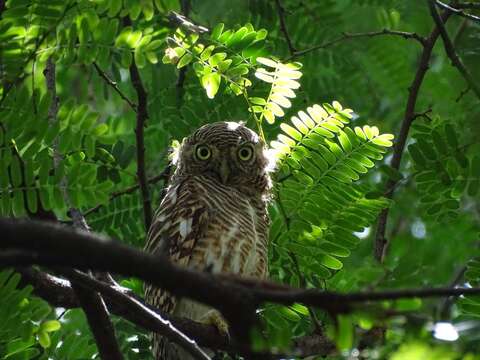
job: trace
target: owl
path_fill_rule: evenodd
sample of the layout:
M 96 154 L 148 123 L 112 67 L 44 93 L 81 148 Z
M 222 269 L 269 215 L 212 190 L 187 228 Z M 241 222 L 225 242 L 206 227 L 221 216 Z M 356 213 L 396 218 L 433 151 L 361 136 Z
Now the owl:
M 169 184 L 165 196 L 156 212 L 147 236 L 146 250 L 151 253 L 166 256 L 177 265 L 200 271 L 236 274 L 248 277 L 264 278 L 268 275 L 267 260 L 268 220 L 267 207 L 271 183 L 269 175 L 269 162 L 264 143 L 254 131 L 237 122 L 218 122 L 202 126 L 184 140 L 174 159 L 176 167 Z M 228 333 L 228 325 L 217 311 L 199 303 L 187 299 L 177 298 L 160 289 L 146 286 L 145 293 L 147 302 L 166 313 L 196 321 L 215 325 L 220 331 Z M 189 359 L 188 355 L 166 339 L 154 334 L 153 339 L 153 352 L 156 359 L 172 360 Z

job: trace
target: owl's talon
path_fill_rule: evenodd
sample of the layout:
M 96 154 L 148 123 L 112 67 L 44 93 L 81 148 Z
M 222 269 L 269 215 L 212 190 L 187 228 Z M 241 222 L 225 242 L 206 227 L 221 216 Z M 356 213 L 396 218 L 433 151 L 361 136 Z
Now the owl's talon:
M 211 325 L 215 326 L 220 333 L 221 334 L 227 336 L 228 340 L 230 340 L 229 327 L 228 323 L 226 321 L 222 316 L 217 310 L 209 310 L 200 320 L 200 322 Z

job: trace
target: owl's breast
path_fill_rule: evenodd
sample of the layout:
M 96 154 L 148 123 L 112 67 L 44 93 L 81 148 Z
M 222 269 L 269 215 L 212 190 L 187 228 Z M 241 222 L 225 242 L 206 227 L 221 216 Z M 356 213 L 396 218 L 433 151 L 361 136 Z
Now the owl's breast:
M 203 236 L 199 239 L 192 255 L 191 266 L 200 270 L 205 270 L 217 273 L 232 273 L 255 277 L 265 277 L 267 270 L 267 253 L 268 223 L 265 206 L 262 200 L 246 196 L 237 190 L 222 186 L 212 186 L 209 182 L 202 185 L 207 195 L 205 199 L 209 214 L 207 228 Z

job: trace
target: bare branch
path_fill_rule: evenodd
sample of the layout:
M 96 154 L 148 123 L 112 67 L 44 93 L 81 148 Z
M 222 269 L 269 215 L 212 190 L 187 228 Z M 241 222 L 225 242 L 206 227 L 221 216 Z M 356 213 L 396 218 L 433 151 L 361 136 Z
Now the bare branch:
M 180 27 L 190 32 L 201 34 L 207 33 L 211 30 L 205 27 L 200 25 L 194 24 L 192 20 L 189 19 L 185 16 L 174 11 L 170 11 L 166 18 L 169 20 L 169 27 L 174 28 Z M 182 3 L 182 11 L 185 11 Z M 182 0 L 180 1 L 186 1 Z
M 430 121 L 432 121 L 431 117 L 428 115 L 432 112 L 432 108 L 430 106 L 428 109 L 422 112 L 416 112 L 414 115 L 413 120 L 418 119 L 416 118 L 422 117 Z
M 177 108 L 180 108 L 182 104 L 184 92 L 184 85 L 186 77 L 186 73 L 188 68 L 188 66 L 184 66 L 179 70 L 176 85 L 176 96 Z M 185 18 L 188 18 L 190 10 L 190 0 L 181 0 L 180 2 L 182 14 Z
M 122 99 L 127 103 L 134 112 L 137 112 L 137 106 L 120 90 L 116 82 L 114 81 L 102 70 L 100 68 L 96 62 L 93 62 L 93 65 L 95 68 L 100 77 L 102 77 L 109 86 L 113 88 L 115 92 L 117 92 Z
M 436 9 L 434 0 L 428 0 L 428 3 L 431 15 L 440 32 L 440 34 L 443 40 L 445 50 L 452 63 L 453 66 L 455 66 L 465 79 L 471 88 L 480 99 L 480 87 L 475 81 L 471 73 L 470 73 L 456 53 L 455 48 L 447 32 L 442 20 L 439 15 Z
M 457 5 L 453 5 L 453 7 L 438 0 L 436 0 L 435 3 L 436 5 L 445 9 L 450 12 L 454 13 L 458 15 L 474 21 L 480 21 L 480 17 L 475 15 L 469 14 L 461 10 L 459 6 L 457 9 Z M 469 8 L 474 8 L 472 7 L 466 7 Z M 474 4 L 470 4 L 470 6 L 472 5 Z
M 25 60 L 21 68 L 21 71 L 16 74 L 13 78 L 16 80 L 13 82 L 6 81 L 6 83 L 4 86 L 2 96 L 0 99 L 0 106 L 6 98 L 8 94 L 14 86 L 21 83 L 29 74 L 21 74 L 30 61 L 34 59 L 38 51 L 50 34 L 56 30 L 58 26 L 65 17 L 68 12 L 79 4 L 75 1 L 67 5 L 64 10 L 62 14 L 55 24 L 47 30 L 40 36 L 36 42 L 35 47 Z
M 0 244 L 0 249 L 26 252 L 24 256 L 11 257 L 0 254 L 0 266 L 6 267 L 36 264 L 115 272 L 127 276 L 138 277 L 177 296 L 186 297 L 217 308 L 231 321 L 255 311 L 258 305 L 265 302 L 274 302 L 287 305 L 297 302 L 320 308 L 332 313 L 349 312 L 355 310 L 355 306 L 363 303 L 417 297 L 426 298 L 480 294 L 480 288 L 440 288 L 408 289 L 377 292 L 338 293 L 313 289 L 301 289 L 267 281 L 223 275 L 215 275 L 204 272 L 199 272 L 177 266 L 161 257 L 146 253 L 129 246 L 89 233 L 53 224 L 5 218 L 0 218 L 0 231 L 4 239 Z
M 165 184 L 170 172 L 171 166 L 170 164 L 164 168 L 160 174 L 150 178 L 146 180 L 150 184 L 154 184 L 162 180 L 163 180 Z M 138 183 L 122 190 L 111 193 L 109 199 L 110 201 L 114 199 L 123 195 L 130 194 L 139 189 L 140 185 Z M 98 211 L 105 204 L 99 204 L 94 207 L 87 210 L 82 214 L 85 216 L 87 216 Z
M 115 302 L 120 303 L 129 308 L 130 311 L 142 314 L 142 317 L 148 321 L 152 321 L 162 324 L 162 332 L 170 339 L 185 349 L 196 359 L 209 359 L 208 355 L 191 340 L 185 335 L 174 327 L 169 321 L 162 318 L 161 316 L 138 300 L 128 295 L 125 291 L 121 291 L 112 287 L 109 284 L 96 280 L 85 274 L 77 271 L 72 271 L 68 276 L 69 278 L 74 280 L 91 291 L 97 291 L 104 295 L 108 295 L 110 300 Z
M 0 0 L 0 19 L 1 17 L 1 16 L 5 8 L 5 2 L 7 1 L 3 0 Z
M 219 332 L 214 325 L 201 324 L 185 318 L 180 318 L 170 315 L 161 314 L 159 311 L 138 298 L 127 289 L 109 284 L 104 283 L 92 278 L 85 278 L 85 284 L 90 286 L 94 290 L 100 292 L 107 302 L 110 311 L 147 330 L 156 332 L 174 341 L 178 340 L 176 330 L 172 332 L 169 323 L 191 338 L 196 339 L 199 345 L 213 349 L 221 350 L 238 353 L 244 355 L 262 355 L 261 359 L 290 358 L 294 356 L 274 353 L 257 353 L 246 347 L 240 347 L 229 339 L 226 335 Z M 68 281 L 37 270 L 20 268 L 16 270 L 22 275 L 22 286 L 29 284 L 33 285 L 35 294 L 55 306 L 66 308 L 73 308 L 79 306 L 75 294 Z M 304 356 L 317 355 L 324 356 L 334 353 L 336 349 L 335 344 L 326 336 L 322 332 L 292 339 L 292 346 L 295 356 Z
M 121 360 L 123 358 L 116 340 L 115 331 L 114 327 L 110 319 L 109 312 L 103 299 L 98 292 L 92 290 L 86 287 L 75 278 L 76 271 L 71 269 L 66 269 L 61 272 L 70 279 L 77 298 L 87 318 L 88 323 L 97 344 L 100 355 L 102 359 L 116 359 Z
M 9 219 L 1 219 L 2 240 L 0 247 L 7 249 L 12 249 L 33 251 L 35 255 L 31 261 L 26 256 L 13 259 L 24 263 L 13 262 L 15 266 L 29 264 L 33 261 L 43 265 L 71 267 L 83 270 L 91 269 L 140 277 L 157 287 L 163 288 L 179 296 L 187 297 L 197 301 L 205 303 L 217 308 L 221 311 L 232 326 L 232 331 L 237 333 L 239 337 L 247 339 L 249 329 L 254 321 L 256 305 L 254 297 L 242 285 L 232 284 L 224 285 L 225 281 L 212 280 L 212 275 L 177 267 L 164 258 L 148 254 L 116 242 L 86 232 L 51 224 Z M 3 262 L 4 266 L 13 265 Z M 60 254 L 70 254 L 65 256 Z
M 470 86 L 468 86 L 463 90 L 462 90 L 455 100 L 456 103 L 460 102 L 463 97 L 470 91 Z
M 425 75 L 428 70 L 432 51 L 435 44 L 440 34 L 439 28 L 436 25 L 425 42 L 419 64 L 413 80 L 409 88 L 409 93 L 404 116 L 399 133 L 396 139 L 393 151 L 393 156 L 390 165 L 394 169 L 399 170 L 410 127 L 415 117 L 415 108 L 420 89 Z M 387 207 L 380 214 L 378 220 L 375 238 L 374 253 L 375 257 L 378 261 L 382 262 L 386 254 L 387 242 L 385 235 L 389 210 Z M 389 199 L 392 198 L 398 181 L 390 178 L 386 183 L 384 196 Z M 451 13 L 446 11 L 442 16 L 442 22 L 446 22 Z
M 94 336 L 101 357 L 105 359 L 122 360 L 123 358 L 117 343 L 115 335 L 115 330 L 110 320 L 109 314 L 105 304 L 99 293 L 90 291 L 72 279 L 72 287 L 85 314 L 90 328 Z M 47 60 L 47 64 L 44 73 L 46 80 L 47 89 L 52 99 L 48 114 L 50 123 L 54 123 L 57 121 L 58 103 L 56 92 L 56 68 L 52 56 Z M 74 224 L 77 228 L 89 231 L 88 226 L 81 212 L 71 206 L 71 202 L 67 190 L 67 179 L 64 175 L 60 182 L 60 188 L 64 201 L 70 209 L 69 212 Z M 58 150 L 58 138 L 55 138 L 53 148 L 53 157 L 55 172 L 63 158 Z M 67 276 L 74 276 L 74 270 L 66 270 L 64 271 Z
M 463 3 L 457 3 L 455 4 L 455 8 L 460 9 L 475 9 L 480 10 L 480 3 L 476 2 L 465 2 Z
M 22 287 L 28 284 L 33 285 L 33 293 L 37 296 L 47 301 L 51 305 L 56 307 L 73 308 L 79 306 L 78 300 L 74 291 L 71 286 L 70 281 L 49 274 L 32 268 L 24 268 L 22 267 L 14 269 L 20 274 L 22 278 L 19 286 Z
M 135 130 L 136 138 L 137 168 L 137 177 L 143 201 L 143 207 L 145 228 L 148 232 L 152 218 L 152 212 L 150 194 L 146 176 L 145 161 L 144 128 L 147 126 L 146 122 L 148 118 L 148 111 L 147 107 L 148 103 L 148 95 L 143 84 L 136 64 L 133 58 L 129 70 L 132 84 L 136 91 L 137 95 L 137 121 Z M 125 16 L 124 21 L 125 26 L 130 26 L 131 22 L 129 18 Z
M 295 55 L 296 51 L 295 47 L 294 47 L 290 36 L 286 25 L 285 16 L 285 10 L 283 6 L 280 1 L 281 0 L 275 0 L 277 11 L 279 18 L 280 24 L 280 28 L 282 32 L 283 33 L 289 49 L 290 55 L 293 56 Z
M 297 51 L 291 56 L 287 60 L 298 57 L 317 50 L 324 49 L 336 44 L 344 41 L 353 39 L 366 37 L 368 38 L 380 36 L 397 36 L 401 37 L 405 39 L 412 39 L 418 42 L 424 47 L 427 39 L 413 32 L 408 32 L 385 29 L 378 31 L 367 32 L 361 33 L 350 33 L 344 32 L 341 36 L 337 38 L 323 43 L 318 45 L 313 46 L 307 49 Z

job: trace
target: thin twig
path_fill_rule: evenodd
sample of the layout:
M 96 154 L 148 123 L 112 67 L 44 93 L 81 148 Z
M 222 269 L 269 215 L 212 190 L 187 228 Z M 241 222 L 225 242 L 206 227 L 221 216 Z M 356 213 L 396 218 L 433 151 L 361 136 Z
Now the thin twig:
M 461 10 L 455 5 L 454 4 L 455 8 L 438 0 L 436 0 L 435 3 L 436 5 L 441 7 L 445 9 L 450 12 L 454 13 L 458 15 L 474 21 L 480 21 L 480 17 L 475 15 L 469 14 Z
M 280 28 L 284 36 L 288 46 L 289 50 L 291 56 L 295 55 L 296 51 L 295 47 L 294 47 L 290 36 L 286 25 L 285 16 L 285 10 L 283 6 L 280 1 L 281 0 L 275 0 L 278 15 L 280 24 Z
M 137 170 L 137 177 L 142 197 L 145 229 L 148 231 L 152 218 L 152 212 L 150 194 L 146 175 L 145 156 L 144 129 L 147 125 L 146 122 L 148 118 L 148 111 L 147 107 L 148 101 L 148 95 L 143 84 L 136 64 L 133 58 L 129 70 L 132 84 L 136 91 L 137 95 L 137 118 L 135 131 L 136 137 Z M 130 18 L 126 17 L 125 16 L 124 21 L 125 26 L 130 26 L 131 24 Z
M 415 117 L 415 108 L 420 88 L 426 73 L 428 71 L 432 50 L 440 34 L 439 28 L 436 25 L 425 42 L 419 64 L 413 80 L 409 88 L 409 93 L 404 116 L 399 133 L 395 142 L 392 159 L 389 165 L 396 170 L 399 170 L 401 161 L 411 125 Z M 385 235 L 389 211 L 389 208 L 385 208 L 380 214 L 378 218 L 376 233 L 375 238 L 374 253 L 375 257 L 378 261 L 382 262 L 386 254 L 387 242 Z M 390 178 L 386 183 L 384 196 L 389 199 L 393 197 L 395 186 L 398 181 Z M 446 11 L 442 16 L 442 21 L 446 22 L 451 13 Z
M 447 297 L 443 299 L 443 301 L 439 304 L 438 309 L 438 313 L 440 317 L 446 316 L 450 308 L 454 301 L 451 297 Z M 449 287 L 453 288 L 457 286 L 464 277 L 464 275 L 468 267 L 464 265 L 459 269 L 456 272 L 452 280 L 449 285 Z
M 468 86 L 463 90 L 462 90 L 455 100 L 456 103 L 460 102 L 460 101 L 464 96 L 465 95 L 470 91 L 470 86 Z
M 116 340 L 115 330 L 111 321 L 105 304 L 99 293 L 86 289 L 72 279 L 71 283 L 80 304 L 86 316 L 90 328 L 94 336 L 101 357 L 105 359 L 122 360 L 123 358 Z M 52 99 L 48 113 L 49 117 L 49 122 L 53 124 L 57 122 L 58 102 L 56 91 L 56 67 L 52 57 L 48 57 L 47 64 L 44 73 L 46 80 L 46 87 Z M 86 231 L 90 231 L 81 212 L 71 206 L 71 201 L 67 191 L 68 181 L 65 175 L 60 182 L 60 186 L 63 198 L 68 207 L 70 208 L 69 213 L 76 227 Z M 55 138 L 53 146 L 53 158 L 55 171 L 57 170 L 62 158 L 58 150 L 58 145 L 59 139 Z M 67 276 L 73 274 L 75 270 L 64 270 Z
M 4 0 L 0 0 L 0 19 L 1 17 L 1 16 L 5 8 L 6 1 Z
M 457 3 L 455 4 L 455 8 L 460 9 L 480 9 L 480 3 L 476 2 L 466 2 L 462 3 Z
M 335 39 L 327 41 L 321 44 L 313 46 L 309 48 L 302 50 L 297 51 L 291 56 L 287 60 L 304 55 L 311 52 L 321 49 L 324 49 L 341 42 L 347 40 L 366 37 L 368 38 L 372 37 L 383 36 L 397 36 L 401 37 L 405 39 L 412 39 L 418 42 L 424 47 L 427 40 L 421 36 L 414 32 L 408 32 L 386 29 L 378 31 L 367 32 L 361 33 L 349 33 L 345 32 L 339 37 Z
M 431 15 L 440 32 L 440 34 L 443 40 L 445 51 L 450 59 L 453 66 L 455 66 L 465 79 L 471 88 L 480 99 L 480 87 L 477 83 L 473 78 L 472 74 L 470 73 L 456 53 L 455 48 L 437 11 L 434 0 L 428 0 L 428 3 Z
M 111 201 L 116 198 L 124 195 L 133 193 L 141 187 L 138 183 L 122 190 L 117 191 L 110 194 L 109 201 Z M 166 183 L 167 178 L 170 171 L 170 165 L 167 165 L 160 174 L 150 178 L 146 180 L 150 184 L 154 184 L 162 180 Z M 106 204 L 99 204 L 87 210 L 83 214 L 84 216 L 88 216 L 98 211 L 102 207 Z
M 467 28 L 469 24 L 468 19 L 463 19 L 463 20 L 459 26 L 453 37 L 452 42 L 454 46 L 459 42 L 459 40 L 464 33 Z
M 177 108 L 181 108 L 184 92 L 184 85 L 186 77 L 186 73 L 188 68 L 188 66 L 183 66 L 179 71 L 177 80 L 176 85 L 176 102 Z M 185 18 L 188 18 L 190 10 L 190 1 L 188 0 L 181 0 L 180 2 L 182 14 Z
M 137 112 L 137 106 L 121 91 L 116 82 L 111 79 L 110 78 L 98 65 L 96 62 L 93 62 L 93 65 L 95 68 L 100 77 L 102 77 L 109 86 L 113 88 L 115 92 L 117 92 L 122 99 L 127 103 L 134 112 Z
M 429 107 L 428 109 L 422 112 L 416 112 L 414 115 L 413 120 L 414 120 L 420 117 L 423 117 L 430 121 L 432 121 L 431 117 L 429 115 L 432 111 L 432 107 Z
M 21 75 L 25 68 L 32 59 L 36 56 L 37 52 L 51 33 L 55 31 L 60 23 L 65 17 L 67 13 L 77 5 L 76 0 L 67 6 L 60 17 L 54 25 L 46 31 L 37 39 L 35 47 L 25 60 L 21 68 L 23 69 L 14 76 L 15 80 L 14 82 L 9 82 L 4 86 L 2 96 L 0 99 L 0 106 L 6 98 L 8 94 L 14 86 L 21 83 L 29 74 L 25 74 Z

